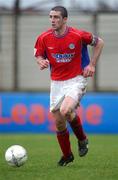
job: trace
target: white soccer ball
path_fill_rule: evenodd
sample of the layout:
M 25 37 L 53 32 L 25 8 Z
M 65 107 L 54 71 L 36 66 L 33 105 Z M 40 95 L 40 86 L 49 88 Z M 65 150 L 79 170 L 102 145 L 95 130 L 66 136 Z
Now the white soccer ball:
M 6 150 L 5 155 L 5 159 L 9 165 L 15 167 L 19 167 L 23 165 L 27 160 L 28 159 L 27 152 L 25 148 L 19 145 L 13 145 L 11 146 Z

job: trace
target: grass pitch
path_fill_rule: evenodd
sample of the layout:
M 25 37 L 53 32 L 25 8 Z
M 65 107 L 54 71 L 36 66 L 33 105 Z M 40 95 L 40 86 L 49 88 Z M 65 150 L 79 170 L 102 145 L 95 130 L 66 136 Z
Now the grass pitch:
M 41 135 L 23 134 L 19 135 L 15 134 L 9 135 L 10 134 L 5 135 L 1 134 L 0 137 L 0 180 L 117 180 L 118 178 L 118 135 L 89 135 L 89 152 L 86 157 L 79 158 L 77 150 L 77 142 L 75 137 L 71 134 L 71 142 L 72 148 L 75 158 L 74 162 L 67 167 L 58 167 L 57 162 L 60 157 L 60 151 L 56 139 L 55 135 Z M 4 155 L 6 149 L 10 146 L 15 144 L 18 144 L 24 146 L 28 153 L 28 160 L 24 166 L 17 168 L 11 167 L 5 162 Z

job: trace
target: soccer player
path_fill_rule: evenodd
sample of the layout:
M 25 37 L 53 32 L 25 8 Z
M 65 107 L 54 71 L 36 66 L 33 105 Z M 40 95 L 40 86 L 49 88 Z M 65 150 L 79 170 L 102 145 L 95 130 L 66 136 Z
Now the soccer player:
M 82 157 L 86 155 L 88 151 L 88 140 L 87 136 L 84 131 L 82 125 L 80 118 L 76 112 L 76 108 L 78 107 L 80 103 L 81 97 L 85 94 L 87 85 L 87 78 L 93 76 L 95 72 L 95 67 L 101 53 L 104 44 L 103 40 L 99 37 L 94 36 L 92 33 L 71 27 L 67 26 L 68 13 L 66 8 L 62 6 L 57 6 L 52 8 L 49 14 L 49 18 L 51 23 L 51 29 L 48 30 L 39 35 L 35 44 L 35 55 L 38 64 L 41 70 L 50 67 L 51 80 L 50 97 L 50 109 L 55 119 L 57 138 L 62 154 L 61 158 L 58 162 L 58 166 L 66 166 L 68 163 L 73 162 L 74 158 L 71 147 L 69 136 L 69 132 L 67 128 L 67 123 L 68 121 L 77 139 L 78 143 L 78 148 L 79 156 Z M 89 58 L 87 49 L 87 45 L 93 46 L 93 53 L 90 61 Z

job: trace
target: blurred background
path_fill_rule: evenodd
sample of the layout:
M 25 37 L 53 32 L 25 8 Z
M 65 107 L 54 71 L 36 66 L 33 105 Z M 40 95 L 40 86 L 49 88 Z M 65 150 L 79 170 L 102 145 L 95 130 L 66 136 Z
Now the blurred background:
M 42 132 L 44 128 L 43 124 L 47 124 L 53 123 L 53 119 L 47 111 L 49 104 L 49 91 L 50 83 L 49 70 L 41 71 L 39 70 L 33 55 L 34 44 L 38 35 L 50 27 L 48 16 L 50 10 L 53 6 L 60 5 L 65 6 L 69 12 L 69 25 L 92 32 L 96 35 L 98 35 L 105 41 L 105 46 L 96 69 L 96 74 L 94 78 L 89 80 L 88 88 L 89 94 L 83 99 L 82 104 L 81 115 L 86 128 L 88 132 L 98 132 L 113 132 L 118 133 L 118 127 L 117 129 L 118 122 L 116 120 L 118 116 L 117 112 L 118 102 L 118 97 L 117 93 L 118 89 L 118 81 L 117 83 L 118 75 L 117 71 L 118 63 L 118 0 L 66 0 L 27 0 L 6 0 L 8 1 L 0 0 L 0 92 L 0 132 L 6 131 L 13 132 L 16 126 L 17 131 L 23 131 L 27 130 L 29 132 L 33 131 L 32 129 L 32 125 L 43 125 L 37 128 L 37 132 Z M 51 131 L 55 129 L 52 125 L 47 131 Z M 101 126 L 96 130 L 95 125 Z M 24 125 L 29 124 L 28 126 L 19 126 L 19 124 Z M 114 120 L 111 124 L 112 119 Z M 91 55 L 91 48 L 90 53 Z

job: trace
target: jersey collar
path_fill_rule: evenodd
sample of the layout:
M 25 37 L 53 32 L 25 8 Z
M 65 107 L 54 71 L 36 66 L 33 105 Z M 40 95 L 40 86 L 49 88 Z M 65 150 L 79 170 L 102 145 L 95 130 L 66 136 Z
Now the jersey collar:
M 65 34 L 60 35 L 56 35 L 55 32 L 56 31 L 52 31 L 54 36 L 58 38 L 61 38 L 67 35 L 69 31 L 69 27 L 67 26 L 66 25 L 66 29 L 64 33 Z

